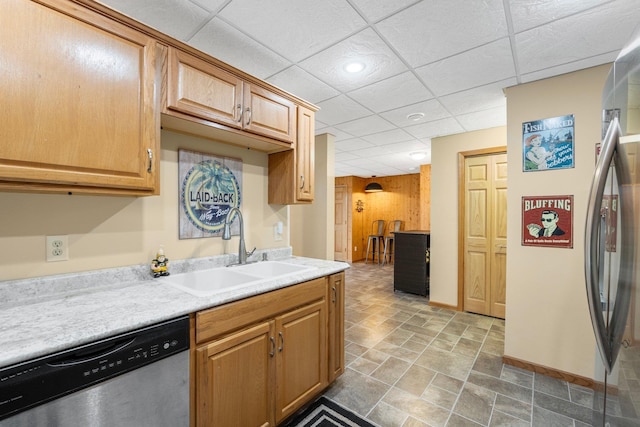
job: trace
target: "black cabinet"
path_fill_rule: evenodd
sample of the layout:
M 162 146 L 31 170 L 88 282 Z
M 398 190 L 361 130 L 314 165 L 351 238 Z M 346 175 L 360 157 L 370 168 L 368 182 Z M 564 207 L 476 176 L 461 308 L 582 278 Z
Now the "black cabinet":
M 397 290 L 427 296 L 429 292 L 430 236 L 430 232 L 417 230 L 418 231 L 399 231 L 394 234 L 395 255 L 394 260 L 394 291 Z

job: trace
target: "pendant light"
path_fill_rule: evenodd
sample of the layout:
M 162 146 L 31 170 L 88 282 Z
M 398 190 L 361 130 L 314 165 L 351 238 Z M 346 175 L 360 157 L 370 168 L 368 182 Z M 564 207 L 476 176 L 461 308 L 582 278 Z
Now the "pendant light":
M 372 182 L 368 184 L 367 184 L 365 188 L 365 192 L 369 193 L 372 192 L 379 192 L 383 191 L 382 185 L 376 182 Z

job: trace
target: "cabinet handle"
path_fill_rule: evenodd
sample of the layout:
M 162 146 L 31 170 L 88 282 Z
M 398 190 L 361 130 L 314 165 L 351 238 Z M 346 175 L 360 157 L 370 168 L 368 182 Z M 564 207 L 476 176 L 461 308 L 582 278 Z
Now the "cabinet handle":
M 282 352 L 283 350 L 284 344 L 284 340 L 283 333 L 281 332 L 278 333 L 281 342 L 280 347 L 278 349 L 279 352 Z
M 249 126 L 251 123 L 252 115 L 251 110 L 248 106 L 245 111 L 246 111 L 247 115 L 247 120 L 245 126 Z
M 269 354 L 270 357 L 273 357 L 275 354 L 275 340 L 273 336 L 270 337 L 271 344 L 271 348 L 272 348 Z
M 335 303 L 337 300 L 337 291 L 335 285 L 333 288 L 332 286 L 333 296 L 332 302 Z
M 238 119 L 235 121 L 239 123 L 242 121 L 243 112 L 242 111 L 242 106 L 241 104 L 237 104 Z
M 153 172 L 152 171 L 152 167 L 153 153 L 151 149 L 149 147 L 147 150 L 149 161 L 149 165 L 147 171 L 149 173 Z
M 304 187 L 305 180 L 304 175 L 301 175 L 300 178 L 301 182 L 300 187 L 300 189 L 303 189 Z

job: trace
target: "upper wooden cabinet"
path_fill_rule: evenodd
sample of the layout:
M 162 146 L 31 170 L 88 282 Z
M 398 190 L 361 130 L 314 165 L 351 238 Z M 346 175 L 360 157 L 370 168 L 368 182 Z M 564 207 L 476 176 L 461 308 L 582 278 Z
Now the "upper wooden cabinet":
M 302 107 L 298 107 L 297 123 L 298 133 L 297 141 L 293 150 L 270 154 L 269 161 L 268 204 L 301 204 L 313 202 L 315 185 L 314 179 L 315 169 L 315 111 Z
M 149 195 L 159 191 L 159 105 L 156 101 L 156 84 L 158 47 L 154 39 L 80 5 L 62 0 L 2 0 L 0 4 L 0 100 L 0 189 L 6 190 Z
M 296 104 L 290 100 L 254 83 L 244 80 L 233 73 L 193 55 L 172 47 L 168 48 L 168 60 L 166 78 L 166 105 L 163 112 L 168 115 L 232 131 L 239 130 L 286 143 L 264 146 L 264 151 L 275 151 L 285 149 L 296 140 Z M 177 127 L 179 131 L 186 124 L 169 120 L 168 127 Z

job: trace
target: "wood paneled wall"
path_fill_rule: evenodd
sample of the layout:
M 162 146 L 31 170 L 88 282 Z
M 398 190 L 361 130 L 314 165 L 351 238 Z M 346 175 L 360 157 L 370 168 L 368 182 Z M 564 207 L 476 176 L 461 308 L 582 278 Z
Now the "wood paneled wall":
M 421 173 L 374 178 L 344 177 L 338 177 L 334 180 L 336 185 L 346 185 L 348 197 L 347 203 L 350 207 L 348 214 L 348 244 L 350 248 L 346 253 L 352 257 L 346 261 L 351 262 L 364 260 L 368 236 L 372 230 L 372 221 L 382 219 L 388 223 L 394 220 L 403 220 L 403 230 L 420 229 L 429 229 L 430 191 L 430 165 L 425 169 L 421 168 Z M 365 193 L 364 189 L 367 184 L 374 181 L 381 184 L 384 191 L 376 193 Z M 356 209 L 358 199 L 364 203 L 364 210 L 360 213 Z M 429 176 L 423 177 L 423 173 Z
M 431 189 L 431 164 L 420 166 L 420 198 L 421 202 L 420 209 L 420 230 L 430 230 L 430 219 L 431 205 L 430 201 L 431 199 L 430 195 Z

